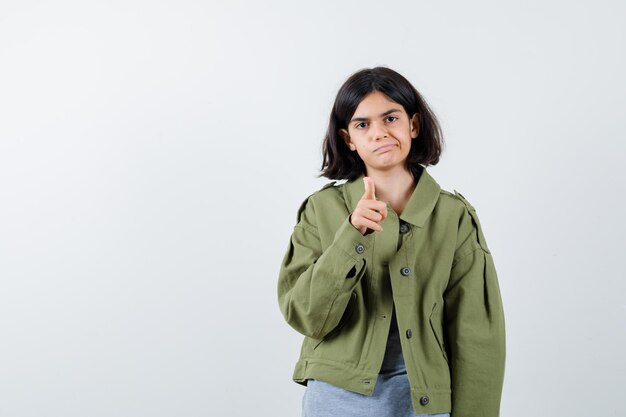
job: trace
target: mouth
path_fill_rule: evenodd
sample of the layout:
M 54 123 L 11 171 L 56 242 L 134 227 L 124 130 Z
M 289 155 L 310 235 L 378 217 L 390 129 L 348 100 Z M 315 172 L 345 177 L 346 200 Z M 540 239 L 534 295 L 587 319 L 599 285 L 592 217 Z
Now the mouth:
M 384 152 L 391 149 L 397 145 L 394 144 L 387 144 L 389 145 L 384 145 L 376 149 L 376 152 L 380 152 L 378 153 Z

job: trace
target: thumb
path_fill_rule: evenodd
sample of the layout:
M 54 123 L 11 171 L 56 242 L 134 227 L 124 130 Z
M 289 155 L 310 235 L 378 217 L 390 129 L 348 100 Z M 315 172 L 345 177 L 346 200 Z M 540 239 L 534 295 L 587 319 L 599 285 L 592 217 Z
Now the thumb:
M 362 197 L 363 198 L 375 200 L 376 199 L 375 194 L 375 187 L 374 182 L 371 178 L 367 177 L 363 177 L 365 191 Z

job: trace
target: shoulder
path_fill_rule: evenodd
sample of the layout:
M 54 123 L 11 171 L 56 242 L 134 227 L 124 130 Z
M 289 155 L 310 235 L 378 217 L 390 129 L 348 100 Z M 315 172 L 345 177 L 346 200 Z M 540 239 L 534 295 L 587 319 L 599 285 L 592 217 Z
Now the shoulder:
M 312 193 L 305 197 L 302 202 L 301 202 L 297 212 L 297 223 L 311 219 L 315 214 L 315 205 L 320 204 L 330 199 L 335 199 L 340 197 L 342 184 L 336 185 L 337 181 L 331 181 Z
M 440 192 L 440 198 L 448 200 L 448 204 L 453 204 L 455 207 L 454 211 L 458 214 L 459 235 L 465 237 L 469 235 L 473 237 L 467 240 L 473 241 L 472 247 L 480 247 L 487 252 L 490 253 L 476 209 L 463 194 L 456 190 L 453 193 L 442 189 Z
M 442 188 L 440 191 L 440 199 L 442 203 L 452 205 L 459 209 L 468 211 L 472 210 L 476 211 L 474 207 L 460 192 L 455 189 L 451 192 Z

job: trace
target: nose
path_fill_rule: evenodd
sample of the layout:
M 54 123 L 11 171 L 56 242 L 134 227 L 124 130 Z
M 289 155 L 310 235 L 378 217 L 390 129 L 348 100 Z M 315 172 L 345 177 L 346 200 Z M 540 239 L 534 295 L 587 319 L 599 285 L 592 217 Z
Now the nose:
M 371 125 L 370 132 L 374 140 L 377 140 L 381 138 L 387 137 L 387 129 L 384 123 L 373 122 Z

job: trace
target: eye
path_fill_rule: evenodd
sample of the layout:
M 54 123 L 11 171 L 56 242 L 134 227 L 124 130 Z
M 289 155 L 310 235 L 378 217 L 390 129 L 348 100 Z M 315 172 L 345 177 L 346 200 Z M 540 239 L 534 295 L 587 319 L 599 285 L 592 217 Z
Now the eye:
M 354 127 L 358 129 L 361 127 L 358 127 L 366 122 L 362 122 L 358 124 Z
M 389 118 L 395 119 L 390 121 L 392 122 L 398 119 L 398 117 L 394 116 L 388 116 L 387 120 L 388 119 L 391 119 Z

